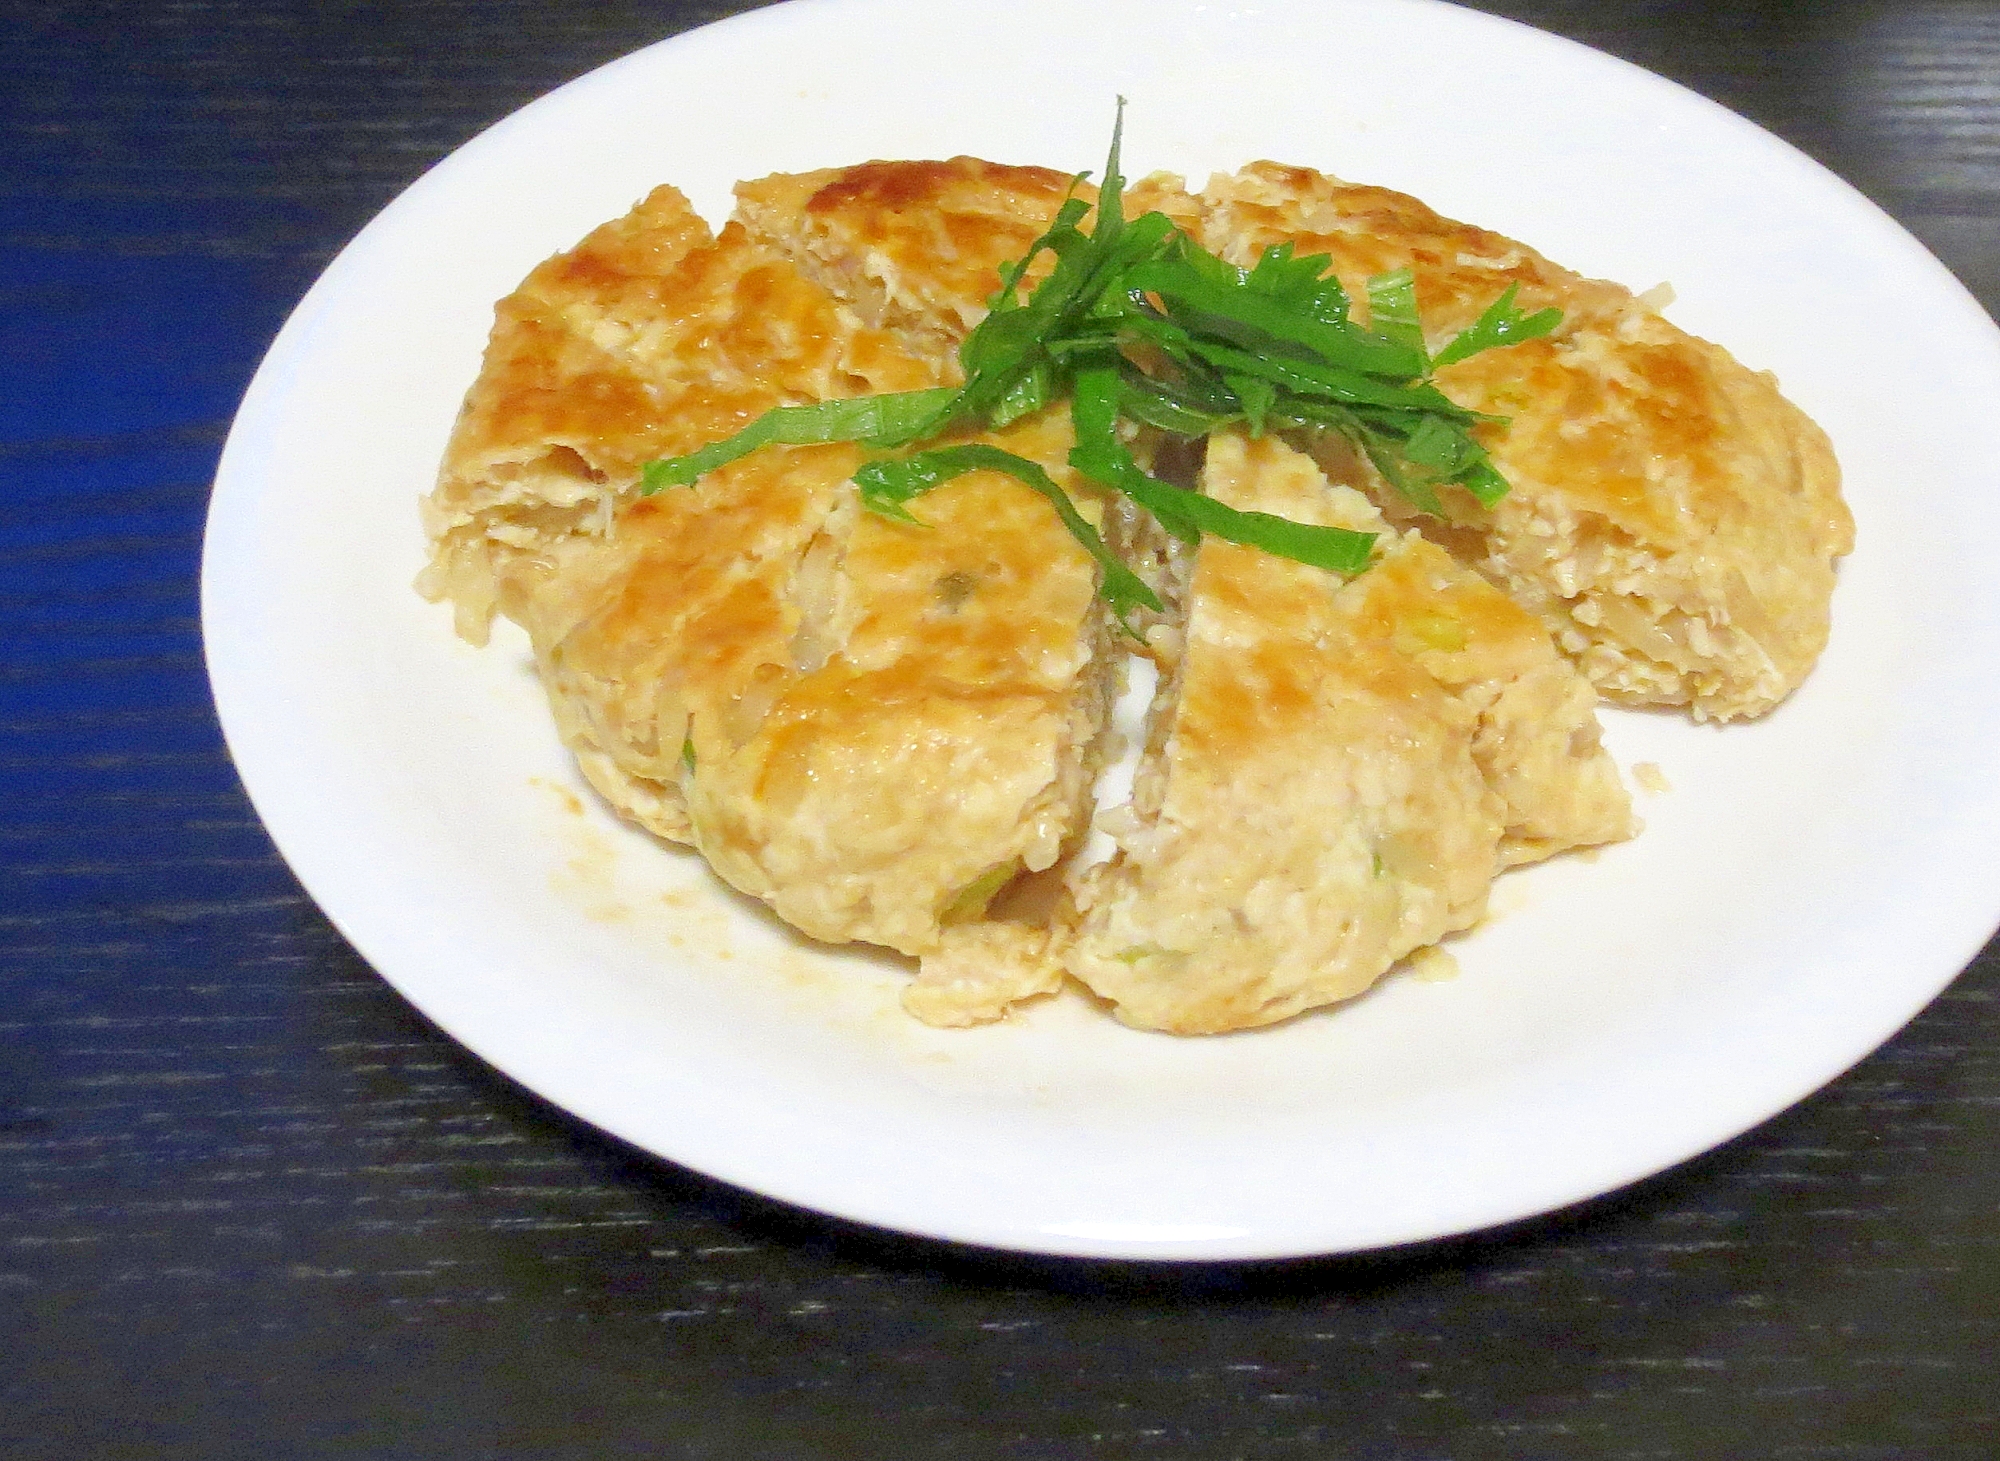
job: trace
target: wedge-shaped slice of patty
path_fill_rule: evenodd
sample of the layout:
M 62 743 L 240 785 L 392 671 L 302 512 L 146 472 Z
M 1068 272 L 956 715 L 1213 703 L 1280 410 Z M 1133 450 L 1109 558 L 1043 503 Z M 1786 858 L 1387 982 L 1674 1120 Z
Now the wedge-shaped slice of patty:
M 1533 617 L 1419 535 L 1396 533 L 1358 491 L 1330 484 L 1311 459 L 1273 439 L 1213 436 L 1203 477 L 1209 493 L 1237 508 L 1383 533 L 1375 565 L 1352 581 L 1210 538 L 1198 548 L 1185 594 L 1184 646 L 1161 687 L 1118 853 L 1079 879 L 1075 928 L 1060 953 L 1067 968 L 1132 1024 L 1182 1033 L 1216 1032 L 1267 1024 L 1362 992 L 1403 956 L 1479 919 L 1494 875 L 1505 865 L 1632 832 L 1628 798 L 1598 740 L 1594 696 Z
M 950 351 L 906 344 L 957 337 L 999 284 L 998 265 L 1043 230 L 1068 181 L 1030 169 L 970 168 L 991 225 L 971 230 L 903 210 L 952 164 L 877 164 L 833 174 L 837 207 L 710 233 L 669 188 L 536 270 L 505 302 L 426 511 L 434 551 L 425 591 L 455 600 L 462 633 L 481 640 L 497 606 L 527 627 L 560 729 L 590 781 L 622 812 L 664 837 L 698 846 L 721 875 L 818 939 L 863 939 L 917 954 L 1027 948 L 1041 936 L 981 923 L 985 902 L 1017 872 L 1047 867 L 1084 827 L 1113 667 L 1092 564 L 1041 497 L 1008 476 L 979 472 L 932 492 L 915 507 L 929 526 L 892 523 L 861 511 L 851 477 L 863 454 L 849 445 L 766 448 L 685 487 L 638 496 L 642 464 L 726 437 L 772 406 L 931 386 L 959 376 Z M 879 304 L 838 270 L 800 268 L 822 216 L 860 240 L 890 241 L 906 303 L 896 334 L 863 321 Z M 1068 425 L 1058 414 L 994 438 L 1070 483 Z M 966 1005 L 965 978 L 948 972 L 932 995 L 940 1018 Z M 1011 992 L 1060 977 L 1016 959 Z
M 921 955 L 938 947 L 947 926 L 978 919 L 989 899 L 1018 872 L 1050 867 L 1084 827 L 1114 671 L 1093 565 L 1045 500 L 1007 475 L 987 470 L 962 477 L 911 504 L 924 527 L 856 513 L 838 552 L 821 613 L 801 626 L 801 675 L 776 695 L 755 733 L 743 741 L 694 723 L 697 766 L 690 799 L 699 845 L 720 874 L 816 938 L 863 939 Z M 1012 427 L 991 439 L 1043 465 L 1060 482 L 1079 487 L 1065 460 L 1071 441 L 1066 420 L 1057 413 Z
M 607 547 L 537 595 L 528 622 L 559 719 L 587 774 L 611 799 L 661 835 L 694 844 L 723 878 L 816 939 L 873 942 L 921 956 L 945 948 L 951 928 L 978 922 L 989 899 L 1021 871 L 1048 868 L 1084 830 L 1114 670 L 1093 564 L 1042 497 L 1005 474 L 977 471 L 913 502 L 922 526 L 865 513 L 849 480 L 860 453 L 839 446 L 765 450 L 711 475 L 695 488 L 664 491 L 625 508 Z M 1055 413 L 988 438 L 1074 486 L 1067 421 Z
M 1299 255 L 1325 254 L 1357 302 L 1370 275 L 1409 267 L 1433 350 L 1466 326 L 1510 285 L 1524 310 L 1558 306 L 1565 320 L 1553 337 L 1476 356 L 1438 370 L 1438 385 L 1461 404 L 1511 420 L 1482 434 L 1513 491 L 1488 511 L 1457 490 L 1445 493 L 1449 523 L 1419 523 L 1538 614 L 1606 695 L 1626 703 L 1688 705 L 1697 719 L 1728 719 L 1766 712 L 1802 681 L 1826 643 L 1835 561 L 1852 547 L 1852 521 L 1840 494 L 1838 468 L 1823 432 L 1781 395 L 1775 381 L 1673 326 L 1617 285 L 1583 279 L 1513 240 L 1442 217 L 1411 197 L 1270 163 L 1256 163 L 1204 190 L 1203 244 L 1242 265 L 1272 244 L 1289 243 Z M 1378 481 L 1369 491 L 1394 519 L 1410 521 L 1410 508 Z
M 484 361 L 454 429 L 435 489 L 423 506 L 433 559 L 419 586 L 428 598 L 453 600 L 461 635 L 483 644 L 496 608 L 532 589 L 556 555 L 609 533 L 617 505 L 634 494 L 642 464 L 729 436 L 770 406 L 936 385 L 945 363 L 913 355 L 801 273 L 785 255 L 733 224 L 714 237 L 678 191 L 662 186 L 623 216 L 538 267 L 500 304 Z

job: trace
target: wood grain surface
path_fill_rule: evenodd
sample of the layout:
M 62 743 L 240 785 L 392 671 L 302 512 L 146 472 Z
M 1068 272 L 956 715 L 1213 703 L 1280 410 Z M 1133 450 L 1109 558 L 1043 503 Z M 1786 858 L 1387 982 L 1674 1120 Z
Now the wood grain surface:
M 224 753 L 203 674 L 195 592 L 205 496 L 232 409 L 283 316 L 338 247 L 430 163 L 516 106 L 596 64 L 733 8 L 683 3 L 4 3 L 0 2 L 0 1455 L 16 1458 L 438 1457 L 1995 1458 L 2000 1436 L 2000 954 L 1993 946 L 1911 1027 L 1829 1089 L 1736 1142 L 1633 1189 L 1512 1230 L 1390 1254 L 1299 1263 L 1178 1267 L 1009 1258 L 861 1230 L 776 1206 L 617 1146 L 520 1090 L 432 1029 L 358 959 L 298 888 L 264 836 Z M 1985 303 L 2000 311 L 2000 3 L 1844 0 L 1823 4 L 1540 0 L 1487 7 L 1629 58 L 1737 108 L 1851 179 L 1927 243 Z

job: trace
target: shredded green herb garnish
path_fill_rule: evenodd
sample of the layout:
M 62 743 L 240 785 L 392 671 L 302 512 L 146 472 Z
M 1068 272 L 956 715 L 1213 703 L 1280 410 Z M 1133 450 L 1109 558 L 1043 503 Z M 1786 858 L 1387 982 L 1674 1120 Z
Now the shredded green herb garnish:
M 1367 568 L 1375 536 L 1241 510 L 1152 476 L 1135 459 L 1119 426 L 1125 420 L 1189 438 L 1240 422 L 1250 431 L 1338 432 L 1364 452 L 1385 480 L 1423 512 L 1442 514 L 1437 488 L 1454 484 L 1489 506 L 1509 490 L 1471 428 L 1502 419 L 1460 408 L 1430 382 L 1435 367 L 1548 334 L 1561 322 L 1558 309 L 1521 314 L 1513 286 L 1432 358 L 1426 350 L 1412 274 L 1402 269 L 1368 280 L 1369 328 L 1356 325 L 1328 256 L 1295 257 L 1289 245 L 1274 246 L 1245 271 L 1206 251 L 1157 211 L 1126 220 L 1120 162 L 1122 97 L 1091 229 L 1082 229 L 1091 206 L 1072 195 L 1022 258 L 1003 267 L 989 313 L 960 346 L 963 386 L 772 409 L 730 438 L 644 467 L 642 492 L 685 484 L 767 445 L 851 442 L 887 452 L 922 445 L 959 430 L 996 430 L 1067 397 L 1076 439 L 1068 463 L 1082 475 L 1133 500 L 1175 537 L 1193 544 L 1205 533 L 1350 577 Z M 879 515 L 915 523 L 906 503 L 960 474 L 985 469 L 1004 471 L 1045 497 L 1102 571 L 1100 592 L 1123 624 L 1136 609 L 1161 607 L 1154 593 L 1110 552 L 1101 536 L 1041 465 L 992 445 L 960 442 L 868 461 L 854 475 L 864 505 Z M 1047 276 L 1023 297 L 1022 280 L 1045 252 L 1054 258 Z

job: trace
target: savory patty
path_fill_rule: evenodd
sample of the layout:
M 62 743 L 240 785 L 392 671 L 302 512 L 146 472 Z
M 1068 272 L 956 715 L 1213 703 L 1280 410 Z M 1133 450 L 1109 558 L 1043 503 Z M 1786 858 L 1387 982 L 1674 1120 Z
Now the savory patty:
M 769 409 L 959 383 L 958 347 L 1068 195 L 1095 196 L 1061 173 L 959 158 L 775 176 L 739 185 L 737 215 L 715 234 L 667 187 L 538 268 L 498 307 L 492 337 L 424 511 L 433 554 L 419 588 L 454 605 L 460 634 L 482 643 L 496 611 L 525 627 L 561 733 L 588 779 L 623 816 L 702 853 L 719 875 L 813 938 L 882 944 L 920 959 L 904 1004 L 932 1024 L 973 1024 L 1075 976 L 1134 1024 L 1189 1033 L 1256 1026 L 1358 993 L 1406 955 L 1479 918 L 1492 880 L 1506 866 L 1630 835 L 1636 823 L 1597 730 L 1596 693 L 1723 718 L 1766 710 L 1798 682 L 1823 642 L 1833 565 L 1851 533 L 1825 438 L 1769 382 L 1649 312 L 1620 287 L 1580 279 L 1512 241 L 1443 219 L 1410 198 L 1260 163 L 1195 195 L 1162 174 L 1127 193 L 1127 215 L 1155 206 L 1213 251 L 1246 266 L 1274 243 L 1327 255 L 1356 299 L 1372 274 L 1410 267 L 1434 348 L 1514 285 L 1522 308 L 1561 307 L 1557 333 L 1440 369 L 1437 380 L 1458 402 L 1512 421 L 1480 429 L 1513 491 L 1490 509 L 1449 491 L 1447 520 L 1420 517 L 1346 443 L 1217 433 L 1203 446 L 1138 432 L 1137 456 L 1235 508 L 1379 534 L 1372 564 L 1352 580 L 1212 537 L 1186 550 L 1071 468 L 1072 430 L 1061 402 L 973 438 L 1038 465 L 1162 591 L 1168 607 L 1132 621 L 1163 671 L 1131 806 L 1113 817 L 1121 848 L 1054 899 L 988 912 L 1023 875 L 1058 870 L 1087 830 L 1112 698 L 1132 649 L 1099 603 L 1100 570 L 1043 496 L 1004 471 L 974 470 L 920 496 L 910 523 L 864 511 L 853 478 L 865 454 L 853 444 L 770 445 L 679 487 L 641 491 L 643 465 L 727 438 Z

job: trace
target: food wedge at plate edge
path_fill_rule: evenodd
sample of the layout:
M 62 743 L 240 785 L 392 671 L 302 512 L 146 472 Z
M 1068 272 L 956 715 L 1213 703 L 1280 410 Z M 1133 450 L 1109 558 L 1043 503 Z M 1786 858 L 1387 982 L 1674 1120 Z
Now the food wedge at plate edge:
M 1382 188 L 1349 184 L 1310 170 L 1260 162 L 1210 182 L 1201 195 L 1203 242 L 1240 266 L 1280 243 L 1302 254 L 1325 254 L 1351 291 L 1387 269 L 1413 273 L 1434 345 L 1466 324 L 1497 291 L 1514 286 L 1523 308 L 1560 307 L 1564 321 L 1550 336 L 1438 366 L 1437 384 L 1459 404 L 1506 419 L 1485 438 L 1510 492 L 1489 506 L 1451 489 L 1440 490 L 1442 516 L 1418 517 L 1397 493 L 1371 492 L 1387 514 L 1437 538 L 1539 615 L 1607 697 L 1623 704 L 1687 706 L 1698 720 L 1755 717 L 1773 708 L 1804 679 L 1826 644 L 1836 562 L 1853 548 L 1853 524 L 1826 434 L 1782 394 L 1772 376 L 1747 369 L 1718 346 L 1685 334 L 1620 285 L 1579 277 L 1511 239 L 1443 217 L 1411 197 Z

